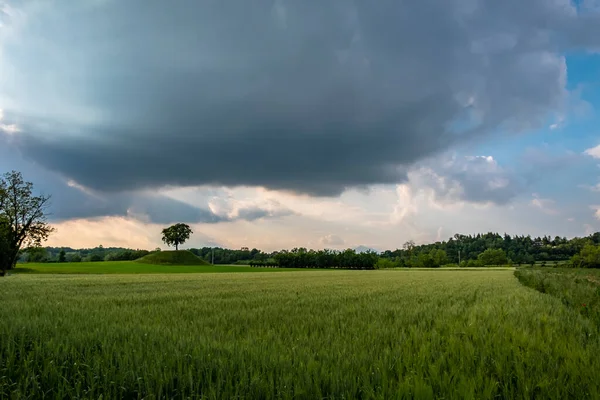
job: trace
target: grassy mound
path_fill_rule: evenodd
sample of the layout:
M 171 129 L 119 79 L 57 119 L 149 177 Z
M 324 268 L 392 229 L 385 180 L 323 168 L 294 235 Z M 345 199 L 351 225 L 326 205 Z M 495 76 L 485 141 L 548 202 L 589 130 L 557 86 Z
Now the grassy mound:
M 189 251 L 185 250 L 180 250 L 178 251 L 163 251 L 150 254 L 135 261 L 136 263 L 159 265 L 211 265 Z

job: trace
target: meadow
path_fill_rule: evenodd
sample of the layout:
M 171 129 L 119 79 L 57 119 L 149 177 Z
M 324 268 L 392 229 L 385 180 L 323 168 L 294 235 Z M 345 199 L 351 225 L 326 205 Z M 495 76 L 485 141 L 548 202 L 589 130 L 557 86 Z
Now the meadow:
M 331 398 L 451 398 L 599 398 L 600 344 L 597 325 L 556 298 L 521 285 L 510 270 L 477 271 L 310 271 L 279 273 L 164 274 L 142 275 L 59 275 L 15 274 L 0 281 L 0 398 Z
M 273 268 L 259 268 L 246 266 L 232 265 L 163 265 L 142 264 L 132 261 L 106 261 L 104 262 L 57 263 L 34 263 L 18 264 L 16 269 L 12 270 L 11 273 L 16 274 L 128 274 L 160 274 L 183 273 L 223 273 L 246 272 L 287 272 L 292 270 L 279 269 Z
M 600 334 L 600 270 L 596 269 L 550 268 L 527 268 L 517 270 L 515 274 L 522 283 L 539 291 L 558 298 L 567 307 L 577 312 L 593 321 L 598 329 L 596 334 Z

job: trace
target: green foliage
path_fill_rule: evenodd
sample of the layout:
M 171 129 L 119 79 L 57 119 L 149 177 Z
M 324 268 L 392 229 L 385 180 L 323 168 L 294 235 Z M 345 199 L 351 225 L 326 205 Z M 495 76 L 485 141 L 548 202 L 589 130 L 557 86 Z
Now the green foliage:
M 33 191 L 33 183 L 23 181 L 21 173 L 13 171 L 0 176 L 0 216 L 1 232 L 3 244 L 0 249 L 3 253 L 0 257 L 0 276 L 4 276 L 7 270 L 15 267 L 20 252 L 23 247 L 40 246 L 48 237 L 53 230 L 46 222 L 46 209 L 49 203 L 49 196 L 34 196 Z
M 550 266 L 568 260 L 583 249 L 586 244 L 600 243 L 600 232 L 584 238 L 574 238 L 569 240 L 557 237 L 532 238 L 528 236 L 514 236 L 489 233 L 471 236 L 457 235 L 447 241 L 418 246 L 410 241 L 405 243 L 402 250 L 385 251 L 378 257 L 386 261 L 374 264 L 389 267 L 393 264 L 395 268 L 437 267 L 452 263 L 458 264 L 458 252 L 460 248 L 461 260 L 460 267 L 482 267 L 476 258 L 488 248 L 501 249 L 505 251 L 510 266 L 511 262 L 518 264 L 540 265 L 540 257 L 546 257 L 546 265 Z M 286 250 L 269 253 L 254 248 L 228 249 L 217 247 L 190 248 L 192 253 L 206 261 L 217 264 L 251 264 L 258 267 L 272 267 L 278 265 L 274 258 L 281 253 L 291 253 Z M 92 254 L 97 254 L 107 261 L 134 260 L 149 253 L 147 250 L 138 250 L 118 248 L 105 248 L 100 246 L 92 249 L 46 248 L 48 255 L 45 261 L 50 262 L 57 260 L 60 250 L 65 250 L 68 261 L 70 253 L 77 253 L 88 262 Z M 319 257 L 319 264 L 331 263 L 331 255 L 324 250 Z M 305 253 L 317 253 L 317 250 L 301 249 Z M 21 262 L 27 261 L 26 256 L 22 256 Z M 154 252 L 161 250 L 155 248 Z
M 504 265 L 508 264 L 508 260 L 505 252 L 501 249 L 494 249 L 490 248 L 485 250 L 485 251 L 478 255 L 478 261 L 484 266 L 495 266 Z
M 100 254 L 93 254 L 88 257 L 87 257 L 86 261 L 95 262 L 100 262 L 104 260 Z
M 463 260 L 459 266 L 462 268 L 478 268 L 483 267 L 483 264 L 478 260 L 469 259 L 469 260 L 464 261 Z
M 455 234 L 450 240 L 416 246 L 414 242 L 408 242 L 404 244 L 402 249 L 384 251 L 381 255 L 382 258 L 393 259 L 401 259 L 406 266 L 412 266 L 416 256 L 420 253 L 429 253 L 433 250 L 438 249 L 444 250 L 448 257 L 448 262 L 457 263 L 470 260 L 474 260 L 487 249 L 502 249 L 506 254 L 507 258 L 516 264 L 530 264 L 540 261 L 554 262 L 559 261 L 566 261 L 579 252 L 587 244 L 600 244 L 600 231 L 586 237 L 569 239 L 557 237 L 552 238 L 548 236 L 533 238 L 529 236 L 512 236 L 505 234 L 491 233 L 469 235 Z
M 48 263 L 34 263 L 20 264 L 13 270 L 15 274 L 160 274 L 183 273 L 218 273 L 225 272 L 229 273 L 236 272 L 284 272 L 297 271 L 300 269 L 259 268 L 247 266 L 219 265 L 214 266 L 209 264 L 197 265 L 176 265 L 144 264 L 133 261 L 117 261 L 91 262 L 77 262 L 68 264 Z
M 152 253 L 146 250 L 135 250 L 125 249 L 121 250 L 110 252 L 104 257 L 104 261 L 129 261 L 136 260 Z
M 526 269 L 519 269 L 514 273 L 520 282 L 539 291 L 556 297 L 561 300 L 564 305 L 586 317 L 590 318 L 595 324 L 600 334 L 600 271 L 596 270 L 555 268 L 528 268 Z
M 62 248 L 61 250 L 58 257 L 58 261 L 59 263 L 63 263 L 66 262 L 66 253 Z
M 208 263 L 186 250 L 180 250 L 176 251 L 163 251 L 149 254 L 135 261 L 144 264 L 169 265 L 208 265 Z
M 70 263 L 78 263 L 82 261 L 82 258 L 80 254 L 78 253 L 70 253 L 66 255 L 66 261 Z
M 321 250 L 317 251 L 304 248 L 296 248 L 289 251 L 283 250 L 275 255 L 274 259 L 278 267 L 283 268 L 330 268 L 353 269 L 374 269 L 378 261 L 378 257 L 375 253 L 371 252 L 358 253 L 352 249 L 348 249 L 343 251 L 325 250 Z
M 600 246 L 596 246 L 591 244 L 586 244 L 580 253 L 572 257 L 571 262 L 572 266 L 578 268 L 600 268 Z
M 162 241 L 169 246 L 175 246 L 176 250 L 178 250 L 178 246 L 185 243 L 189 238 L 193 232 L 190 227 L 186 224 L 182 223 L 178 223 L 162 230 Z
M 145 275 L 135 276 L 65 276 L 17 275 L 0 283 L 0 336 L 0 398 L 253 398 L 360 399 L 431 398 L 464 399 L 600 398 L 600 342 L 596 324 L 552 298 L 520 285 L 510 271 L 306 271 L 269 274 Z M 43 266 L 50 268 L 70 268 L 75 266 L 56 264 Z
M 25 253 L 27 261 L 28 262 L 38 263 L 43 262 L 48 262 L 50 258 L 48 253 L 46 249 L 42 247 L 32 247 L 25 249 Z
M 379 258 L 375 266 L 375 269 L 384 269 L 397 268 L 401 266 L 399 262 L 398 261 L 384 258 Z

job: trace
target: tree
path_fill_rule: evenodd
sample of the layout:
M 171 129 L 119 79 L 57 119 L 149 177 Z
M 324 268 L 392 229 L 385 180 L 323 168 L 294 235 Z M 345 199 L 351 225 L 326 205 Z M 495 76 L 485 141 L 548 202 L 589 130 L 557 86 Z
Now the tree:
M 190 227 L 186 224 L 182 223 L 178 223 L 162 230 L 162 241 L 169 246 L 175 246 L 176 250 L 178 250 L 178 246 L 188 240 L 190 236 L 193 232 Z
M 59 263 L 63 263 L 66 262 L 66 254 L 64 250 L 65 249 L 61 249 L 58 256 L 58 261 Z
M 5 271 L 4 266 L 10 265 L 11 261 L 9 258 L 10 250 L 10 238 L 12 235 L 10 231 L 10 225 L 7 218 L 0 214 L 0 275 L 4 275 Z
M 409 258 L 411 257 L 413 249 L 416 247 L 415 243 L 413 240 L 409 240 L 403 244 L 403 250 L 405 251 Z
M 103 257 L 99 254 L 93 254 L 89 257 L 89 261 L 93 262 L 97 262 L 104 261 Z
M 586 244 L 579 254 L 572 257 L 571 262 L 574 267 L 583 268 L 600 268 L 600 246 L 596 246 L 591 244 Z
M 504 265 L 508 263 L 508 260 L 506 254 L 503 249 L 498 249 L 488 248 L 478 256 L 478 260 L 480 261 L 482 265 L 486 266 L 493 265 Z
M 436 249 L 438 250 L 433 250 L 430 252 L 430 256 L 432 257 L 435 262 L 436 266 L 441 266 L 449 263 L 449 259 L 447 255 L 446 251 L 445 251 L 441 249 Z
M 40 247 L 31 247 L 24 250 L 27 257 L 26 261 L 30 263 L 44 263 L 48 262 L 49 258 L 49 254 L 46 248 Z
M 39 246 L 45 241 L 53 230 L 46 222 L 46 211 L 51 197 L 42 195 L 38 196 L 33 195 L 33 184 L 24 181 L 20 172 L 12 171 L 0 177 L 0 233 L 3 249 L 3 254 L 0 258 L 0 276 L 4 276 L 7 270 L 15 267 L 19 252 L 22 247 Z
M 80 254 L 78 253 L 70 253 L 66 255 L 66 261 L 71 263 L 74 262 L 81 262 L 82 260 L 82 258 Z

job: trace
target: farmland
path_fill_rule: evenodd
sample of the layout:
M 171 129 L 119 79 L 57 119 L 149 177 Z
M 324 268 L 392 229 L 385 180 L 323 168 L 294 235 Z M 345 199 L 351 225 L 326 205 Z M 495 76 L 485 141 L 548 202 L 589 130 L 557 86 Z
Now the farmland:
M 598 328 L 598 333 L 600 333 L 600 270 L 594 269 L 552 268 L 530 268 L 517 270 L 516 276 L 522 283 L 539 291 L 556 297 L 561 300 L 564 305 L 586 317 L 593 321 Z
M 561 299 L 521 285 L 510 270 L 450 271 L 309 271 L 280 273 L 111 275 L 59 275 L 15 274 L 0 282 L 0 295 L 4 302 L 0 310 L 0 397 L 96 398 L 181 397 L 232 398 L 427 398 L 443 396 L 447 398 L 575 398 L 600 396 L 597 373 L 600 369 L 598 327 L 592 320 L 562 303 Z
M 18 274 L 25 274 L 29 273 L 36 274 L 161 274 L 184 273 L 222 273 L 245 272 L 279 272 L 291 270 L 268 268 L 253 268 L 248 266 L 226 265 L 159 265 L 143 264 L 131 261 L 109 261 L 105 262 L 60 263 L 35 263 L 21 264 L 12 272 Z

